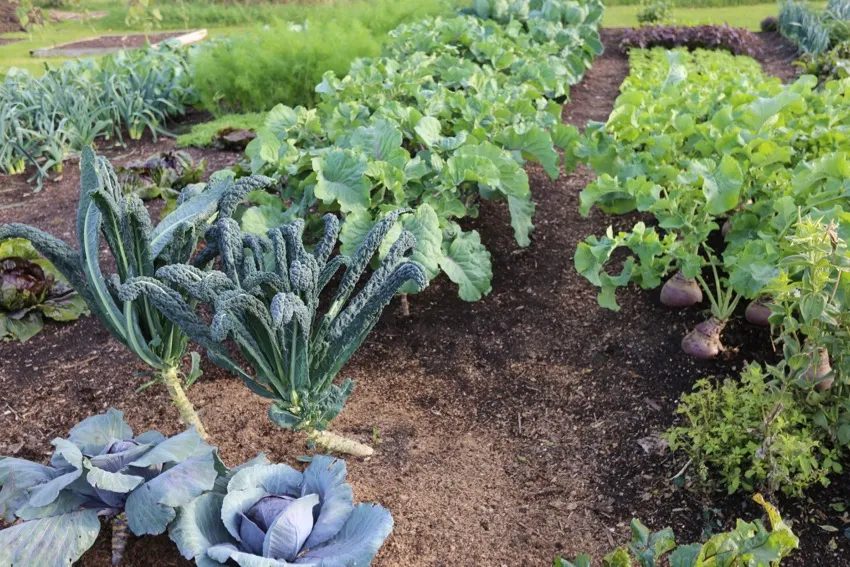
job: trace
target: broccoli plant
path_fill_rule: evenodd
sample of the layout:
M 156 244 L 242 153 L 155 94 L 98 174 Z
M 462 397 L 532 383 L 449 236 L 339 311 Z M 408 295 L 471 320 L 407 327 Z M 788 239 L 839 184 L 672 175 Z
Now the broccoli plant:
M 120 562 L 126 540 L 126 528 L 137 536 L 162 534 L 176 516 L 176 509 L 215 487 L 220 467 L 213 448 L 205 443 L 193 428 L 169 438 L 154 430 L 135 436 L 119 411 L 110 408 L 105 414 L 89 417 L 72 428 L 67 439 L 57 438 L 52 441 L 55 449 L 49 466 L 17 458 L 0 458 L 0 515 L 8 522 L 22 521 L 0 532 L 0 565 L 57 567 L 71 564 L 80 558 L 95 542 L 101 527 L 99 517 L 113 518 L 113 564 Z
M 188 337 L 166 317 L 156 311 L 147 299 L 124 301 L 118 298 L 118 289 L 122 283 L 139 276 L 151 276 L 162 266 L 189 261 L 196 249 L 198 240 L 210 218 L 216 212 L 219 199 L 230 186 L 260 188 L 264 181 L 255 177 L 245 178 L 234 184 L 225 178 L 213 181 L 205 188 L 190 186 L 181 193 L 176 210 L 167 216 L 154 228 L 147 210 L 137 196 L 123 194 L 113 170 L 106 158 L 96 158 L 92 150 L 84 149 L 81 160 L 81 191 L 77 219 L 77 237 L 80 247 L 79 252 L 60 240 L 35 228 L 21 224 L 0 225 L 0 240 L 19 236 L 30 240 L 35 248 L 54 264 L 113 335 L 154 371 L 156 379 L 164 382 L 185 423 L 195 426 L 200 435 L 206 439 L 206 432 L 185 392 L 181 380 L 180 365 L 187 352 Z M 118 272 L 104 278 L 99 259 L 101 233 L 103 234 Z M 190 377 L 197 378 L 199 357 L 193 356 Z
M 351 486 L 345 482 L 347 470 L 345 462 L 323 455 L 316 455 L 303 473 L 283 464 L 247 464 L 231 475 L 225 484 L 196 498 L 182 509 L 177 519 L 169 528 L 169 535 L 186 559 L 195 559 L 199 567 L 235 563 L 243 567 L 295 565 L 321 565 L 325 567 L 368 566 L 393 528 L 393 519 L 389 512 L 379 505 L 354 504 Z
M 210 360 L 239 376 L 255 392 L 274 401 L 268 416 L 283 428 L 307 431 L 309 439 L 331 450 L 363 456 L 371 454 L 372 448 L 325 431 L 330 421 L 340 413 L 355 384 L 349 379 L 334 385 L 334 378 L 372 329 L 389 300 L 409 281 L 418 292 L 428 284 L 425 268 L 408 257 L 417 241 L 411 232 L 402 231 L 365 284 L 354 294 L 362 275 L 404 210 L 393 211 L 375 224 L 352 255 L 339 254 L 331 258 L 339 235 L 339 220 L 333 215 L 324 216 L 324 234 L 309 253 L 303 243 L 304 222 L 300 219 L 268 232 L 266 238 L 244 233 L 231 215 L 247 189 L 236 187 L 222 198 L 218 219 L 206 234 L 207 246 L 192 265 L 178 264 L 161 267 L 154 277 L 133 278 L 121 288 L 120 297 L 129 303 L 146 299 L 208 352 Z M 336 291 L 326 311 L 320 316 L 320 296 L 338 272 L 342 271 Z M 220 343 L 231 338 L 237 343 L 250 371 L 239 359 L 233 358 Z M 210 326 L 195 312 L 195 301 L 210 306 L 214 314 Z M 220 257 L 221 270 L 201 270 Z
M 0 339 L 12 338 L 24 342 L 42 330 L 44 323 L 44 317 L 57 321 L 72 321 L 89 312 L 85 302 L 67 283 L 51 262 L 41 257 L 25 239 L 10 239 L 0 242 Z

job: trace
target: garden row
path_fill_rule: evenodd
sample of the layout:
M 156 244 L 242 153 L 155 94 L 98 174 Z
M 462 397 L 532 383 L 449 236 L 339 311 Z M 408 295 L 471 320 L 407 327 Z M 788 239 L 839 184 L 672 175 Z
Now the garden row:
M 510 12 L 483 10 L 449 19 L 433 19 L 397 29 L 381 59 L 355 62 L 347 78 L 328 76 L 319 88 L 325 98 L 319 109 L 278 107 L 270 113 L 267 128 L 251 150 L 257 174 L 237 178 L 232 170 L 214 174 L 208 184 L 191 184 L 180 193 L 175 209 L 155 226 L 139 196 L 125 190 L 109 163 L 87 147 L 82 150 L 80 200 L 77 219 L 78 250 L 41 231 L 21 224 L 0 225 L 0 240 L 24 238 L 49 259 L 118 341 L 134 353 L 167 388 L 183 420 L 194 428 L 169 440 L 153 431 L 135 437 L 115 410 L 76 425 L 68 439 L 57 439 L 50 467 L 15 458 L 0 459 L 0 510 L 8 521 L 21 521 L 0 533 L 0 564 L 66 565 L 77 560 L 95 541 L 101 516 L 114 517 L 113 548 L 119 560 L 128 527 L 136 536 L 169 532 L 184 556 L 201 564 L 367 566 L 392 528 L 391 515 L 380 507 L 354 505 L 343 462 L 318 456 L 304 473 L 257 458 L 234 472 L 225 468 L 205 441 L 206 432 L 183 388 L 198 377 L 198 354 L 186 376 L 180 370 L 191 340 L 204 349 L 212 362 L 239 377 L 252 391 L 272 401 L 268 417 L 281 427 L 304 432 L 311 441 L 328 450 L 367 457 L 373 449 L 326 431 L 355 387 L 350 379 L 335 384 L 336 375 L 362 343 L 395 293 L 421 291 L 440 266 L 459 281 L 466 297 L 473 300 L 489 289 L 489 258 L 476 233 L 463 232 L 451 219 L 474 213 L 477 198 L 510 198 L 518 237 L 527 245 L 532 207 L 524 165 L 527 159 L 539 160 L 553 177 L 558 174 L 560 158 L 553 144 L 569 147 L 578 133 L 559 126 L 560 106 L 546 97 L 563 98 L 600 49 L 596 27 L 602 9 L 597 3 L 549 2 L 514 3 Z M 265 219 L 262 209 L 252 225 L 242 203 L 249 198 L 282 212 L 284 199 L 291 209 L 283 225 L 277 217 L 260 235 L 247 230 Z M 117 271 L 105 277 L 100 267 L 102 237 Z M 347 214 L 344 226 L 334 214 L 328 211 Z
M 815 77 L 805 76 L 789 86 L 766 78 L 754 60 L 721 52 L 635 51 L 631 55 L 631 72 L 607 124 L 592 124 L 578 153 L 599 175 L 581 194 L 581 213 L 586 215 L 595 207 L 609 214 L 644 213 L 654 219 L 652 223 L 637 222 L 632 230 L 588 237 L 576 250 L 575 268 L 600 289 L 599 304 L 617 311 L 616 291 L 632 283 L 646 290 L 662 286 L 661 302 L 677 309 L 708 302 L 711 317 L 682 339 L 682 350 L 698 358 L 712 358 L 722 352 L 721 334 L 730 319 L 742 315 L 739 305 L 748 303 L 744 316 L 752 324 L 769 326 L 772 340 L 781 347 L 782 360 L 776 364 L 752 363 L 739 380 L 717 385 L 702 380 L 679 407 L 687 424 L 667 434 L 671 447 L 685 449 L 703 480 L 719 477 L 728 491 L 765 489 L 799 495 L 808 485 L 828 483 L 828 475 L 841 471 L 850 439 L 850 406 L 846 403 L 850 377 L 850 339 L 847 335 L 850 291 L 848 242 L 848 147 L 850 83 L 833 81 L 818 89 Z M 614 252 L 624 248 L 625 258 Z
M 355 60 L 349 74 L 341 79 L 329 72 L 317 89 L 323 99 L 316 109 L 277 107 L 272 110 L 258 136 L 246 149 L 251 171 L 276 178 L 281 199 L 261 193 L 248 196 L 255 206 L 237 215 L 246 231 L 260 234 L 293 218 L 306 218 L 308 226 L 318 222 L 325 211 L 342 212 L 346 219 L 340 238 L 343 254 L 355 250 L 376 221 L 398 207 L 415 209 L 400 225 L 418 238 L 412 257 L 427 268 L 429 279 L 444 271 L 458 286 L 461 298 L 473 302 L 489 292 L 492 273 L 490 256 L 476 231 L 464 231 L 455 220 L 477 216 L 479 199 L 507 200 L 517 243 L 529 246 L 534 207 L 524 166 L 527 160 L 540 163 L 554 180 L 559 175 L 561 158 L 555 148 L 568 148 L 577 141 L 577 129 L 561 124 L 561 105 L 555 101 L 567 98 L 569 86 L 578 82 L 601 47 L 596 29 L 602 9 L 598 4 L 543 3 L 549 9 L 520 20 L 525 14 L 482 10 L 473 15 L 439 18 L 401 26 L 393 32 L 382 58 Z M 390 250 L 386 244 L 381 247 L 381 257 Z
M 197 101 L 192 87 L 187 52 L 183 49 L 164 46 L 158 49 L 123 52 L 100 60 L 86 59 L 68 62 L 59 67 L 51 69 L 42 77 L 36 78 L 24 72 L 10 72 L 0 85 L 0 130 L 0 171 L 7 174 L 19 174 L 32 165 L 35 169 L 33 178 L 39 190 L 50 171 L 60 171 L 69 152 L 77 152 L 103 138 L 122 140 L 125 133 L 132 139 L 139 139 L 147 128 L 155 137 L 162 132 L 166 118 L 183 113 L 186 106 Z

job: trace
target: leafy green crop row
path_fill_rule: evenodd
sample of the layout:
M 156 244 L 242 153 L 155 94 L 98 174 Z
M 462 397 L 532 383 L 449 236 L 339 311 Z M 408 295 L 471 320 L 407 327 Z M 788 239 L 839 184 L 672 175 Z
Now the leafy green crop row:
M 183 112 L 186 105 L 196 100 L 191 84 L 186 50 L 163 46 L 159 48 L 119 53 L 101 60 L 85 59 L 69 62 L 50 70 L 42 78 L 35 78 L 24 72 L 12 70 L 0 86 L 0 171 L 9 174 L 22 173 L 28 166 L 34 166 L 39 189 L 50 170 L 61 171 L 63 161 L 69 154 L 90 146 L 98 138 L 123 138 L 125 130 L 132 139 L 139 139 L 145 130 L 150 130 L 154 136 L 162 132 L 165 119 Z
M 850 116 L 844 110 L 850 101 L 850 81 L 831 81 L 818 90 L 816 77 L 805 76 L 789 86 L 766 78 L 755 61 L 720 52 L 632 51 L 632 70 L 607 124 L 590 124 L 585 142 L 576 152 L 600 175 L 580 194 L 581 214 L 588 215 L 595 206 L 605 213 L 644 212 L 655 218 L 653 223 L 638 222 L 632 230 L 592 236 L 577 246 L 575 268 L 600 290 L 599 303 L 617 311 L 616 290 L 633 283 L 647 290 L 661 286 L 663 278 L 675 274 L 662 288 L 661 301 L 672 306 L 695 305 L 707 297 L 712 317 L 682 339 L 683 350 L 702 359 L 715 356 L 724 349 L 719 337 L 741 300 L 753 300 L 745 314 L 749 321 L 770 326 L 785 358 L 781 365 L 768 368 L 771 389 L 795 384 L 804 393 L 806 421 L 802 430 L 818 430 L 809 451 L 788 450 L 788 479 L 802 470 L 801 482 L 789 481 L 784 488 L 794 492 L 819 474 L 811 468 L 841 469 L 835 452 L 850 444 L 850 409 L 843 400 L 850 385 L 850 337 L 846 331 L 850 296 L 850 257 L 848 253 L 850 177 Z M 612 260 L 618 247 L 628 251 L 622 263 Z M 710 420 L 692 420 L 691 427 L 713 427 Z M 813 455 L 814 463 L 799 461 L 807 454 Z M 798 410 L 778 402 L 789 412 Z M 758 396 L 766 407 L 768 397 Z
M 461 298 L 472 302 L 489 293 L 492 275 L 490 256 L 476 231 L 464 231 L 454 219 L 477 216 L 479 199 L 507 199 L 516 240 L 522 246 L 529 245 L 534 207 L 524 166 L 528 159 L 541 164 L 551 177 L 558 177 L 561 159 L 554 147 L 569 148 L 577 138 L 577 130 L 561 123 L 561 105 L 554 101 L 567 98 L 570 86 L 579 81 L 595 55 L 602 51 L 597 29 L 602 9 L 598 2 L 547 1 L 533 0 L 506 5 L 480 2 L 467 14 L 402 25 L 393 32 L 381 58 L 356 60 L 345 78 L 328 71 L 317 89 L 323 101 L 314 109 L 279 106 L 270 112 L 264 129 L 247 148 L 251 171 L 278 178 L 281 199 L 254 196 L 257 206 L 246 211 L 241 219 L 244 229 L 262 234 L 292 218 L 316 218 L 325 211 L 342 212 L 347 218 L 340 237 L 344 252 L 355 250 L 373 224 L 383 215 L 399 207 L 415 208 L 417 212 L 400 223 L 418 238 L 413 258 L 425 266 L 431 279 L 443 271 L 459 286 Z

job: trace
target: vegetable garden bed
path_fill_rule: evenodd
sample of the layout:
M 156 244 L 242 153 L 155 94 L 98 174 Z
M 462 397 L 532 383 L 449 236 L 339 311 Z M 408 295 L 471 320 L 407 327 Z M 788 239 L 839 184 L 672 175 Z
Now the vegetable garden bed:
M 150 34 L 106 35 L 57 45 L 49 48 L 32 50 L 31 54 L 35 57 L 80 57 L 101 55 L 127 49 L 137 49 L 150 45 L 154 47 L 167 40 L 174 40 L 186 45 L 198 42 L 206 37 L 208 31 L 203 30 L 164 32 Z
M 411 297 L 411 318 L 402 317 L 398 306 L 392 306 L 342 375 L 358 380 L 358 389 L 333 427 L 342 434 L 376 446 L 376 455 L 364 463 L 349 459 L 349 477 L 359 501 L 379 501 L 394 513 L 396 528 L 374 563 L 377 567 L 412 566 L 548 565 L 557 552 L 570 557 L 581 551 L 601 552 L 626 537 L 629 517 L 638 516 L 656 529 L 671 524 L 681 536 L 694 541 L 717 520 L 726 526 L 735 516 L 758 517 L 761 511 L 743 495 L 705 502 L 668 482 L 685 464 L 667 453 L 647 455 L 639 442 L 670 427 L 677 398 L 703 376 L 736 374 L 747 360 L 772 360 L 773 352 L 766 332 L 733 320 L 725 332 L 726 355 L 711 362 L 694 362 L 679 351 L 680 336 L 701 319 L 697 311 L 673 312 L 659 306 L 656 295 L 627 289 L 618 296 L 623 311 L 615 315 L 596 307 L 596 293 L 572 267 L 572 252 L 587 235 L 603 232 L 612 218 L 595 210 L 588 218 L 580 217 L 578 194 L 592 179 L 585 167 L 555 181 L 537 166 L 528 169 L 537 209 L 532 247 L 520 250 L 515 244 L 506 206 L 484 200 L 479 218 L 463 226 L 478 230 L 493 256 L 494 275 L 492 295 L 477 303 L 462 302 L 447 278 L 436 279 L 424 293 Z M 70 325 L 52 326 L 27 344 L 0 343 L 0 454 L 41 461 L 48 453 L 47 440 L 65 433 L 73 424 L 110 406 L 122 409 L 135 430 L 155 428 L 169 435 L 183 430 L 163 388 L 133 393 L 147 379 L 133 374 L 144 369 L 91 317 Z M 267 403 L 244 388 L 237 379 L 203 361 L 205 376 L 189 393 L 226 463 L 242 462 L 264 450 L 273 461 L 290 463 L 306 452 L 302 436 L 278 428 L 264 417 Z M 816 524 L 795 523 L 803 548 L 786 563 L 791 566 L 832 567 L 850 566 L 848 540 L 817 525 L 841 525 L 841 514 L 829 507 L 850 491 L 850 479 L 845 472 L 828 488 L 811 492 L 812 500 L 779 502 L 786 520 L 816 519 Z M 0 222 L 26 222 L 73 242 L 79 175 L 76 166 L 68 166 L 61 181 L 26 199 L 26 206 L 12 208 L 29 189 L 22 178 L 1 178 Z M 606 50 L 572 93 L 564 114 L 566 122 L 582 127 L 590 120 L 606 120 L 629 66 L 618 50 L 619 32 L 603 33 Z M 127 565 L 187 565 L 166 536 L 131 541 L 124 560 Z M 120 163 L 171 147 L 170 140 L 152 144 L 146 134 L 142 141 L 106 155 Z M 79 564 L 92 567 L 109 564 L 108 530 L 104 529 L 96 546 Z M 210 159 L 212 172 L 239 155 L 193 150 L 193 157 Z M 614 217 L 615 229 L 631 228 L 639 215 Z M 706 505 L 721 513 L 703 517 Z

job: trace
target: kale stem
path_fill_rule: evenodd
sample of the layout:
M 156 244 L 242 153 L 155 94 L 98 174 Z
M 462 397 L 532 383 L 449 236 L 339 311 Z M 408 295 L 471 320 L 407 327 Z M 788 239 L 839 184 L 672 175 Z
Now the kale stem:
M 184 423 L 189 426 L 194 426 L 200 437 L 204 440 L 208 440 L 208 435 L 201 421 L 192 404 L 186 395 L 181 383 L 179 376 L 179 370 L 177 366 L 171 366 L 160 374 L 171 397 L 172 401 L 176 407 Z
M 359 458 L 363 458 L 371 456 L 374 452 L 373 448 L 354 440 L 326 431 L 320 431 L 313 429 L 307 433 L 308 439 L 331 452 L 349 454 Z

